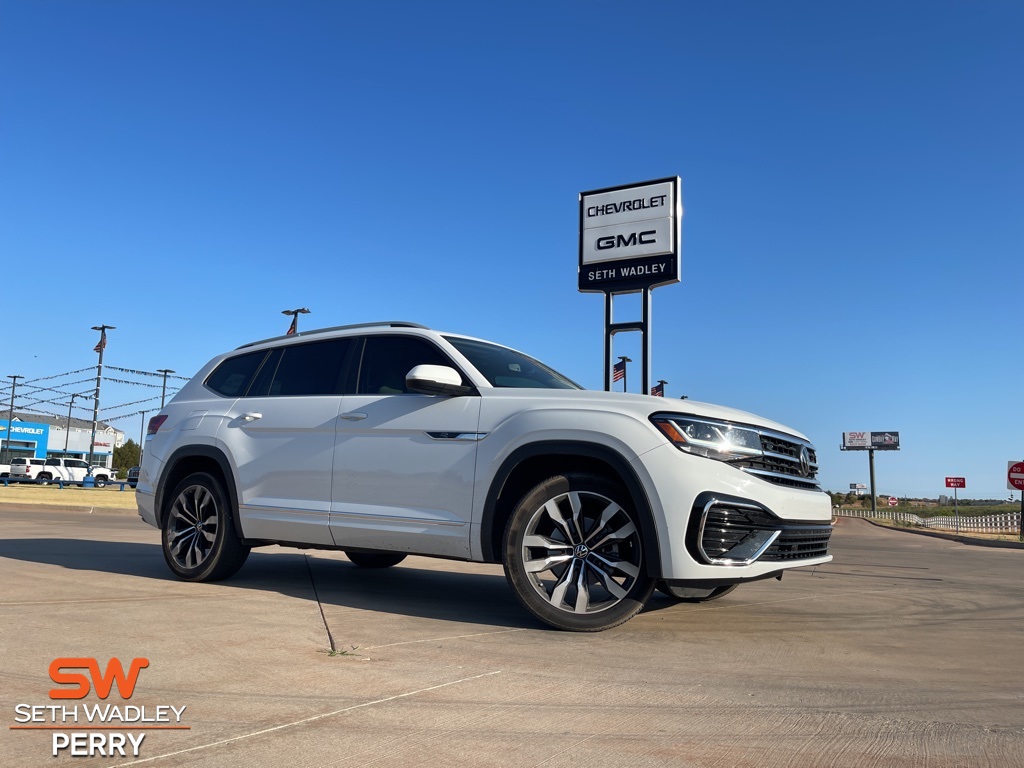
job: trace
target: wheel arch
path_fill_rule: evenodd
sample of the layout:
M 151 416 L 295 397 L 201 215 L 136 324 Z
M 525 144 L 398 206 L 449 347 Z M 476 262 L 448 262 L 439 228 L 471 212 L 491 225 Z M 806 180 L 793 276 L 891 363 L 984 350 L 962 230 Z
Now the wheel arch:
M 655 577 L 661 574 L 660 550 L 657 528 L 646 491 L 628 460 L 612 448 L 593 443 L 574 441 L 547 441 L 521 446 L 505 459 L 492 480 L 488 490 L 481 519 L 480 542 L 483 559 L 487 562 L 502 563 L 503 538 L 506 525 L 518 501 L 537 484 L 554 475 L 567 472 L 587 472 L 621 484 L 629 496 L 640 517 L 648 574 Z
M 172 491 L 182 479 L 196 472 L 205 472 L 220 480 L 228 497 L 235 529 L 241 537 L 241 524 L 237 490 L 230 464 L 224 452 L 212 446 L 196 445 L 180 448 L 171 454 L 166 463 L 155 492 L 155 507 L 158 526 L 162 529 L 166 515 L 166 495 Z

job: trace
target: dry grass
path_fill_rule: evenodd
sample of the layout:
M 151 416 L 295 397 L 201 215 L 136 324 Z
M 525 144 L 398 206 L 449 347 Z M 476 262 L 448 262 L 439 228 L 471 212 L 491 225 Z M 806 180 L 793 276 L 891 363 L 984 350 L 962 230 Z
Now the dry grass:
M 110 485 L 104 488 L 87 489 L 75 487 L 39 486 L 23 484 L 12 484 L 6 487 L 0 484 L 0 505 L 60 507 L 65 509 L 72 508 L 98 508 L 136 510 L 135 492 L 127 486 L 124 492 L 118 491 L 119 485 Z

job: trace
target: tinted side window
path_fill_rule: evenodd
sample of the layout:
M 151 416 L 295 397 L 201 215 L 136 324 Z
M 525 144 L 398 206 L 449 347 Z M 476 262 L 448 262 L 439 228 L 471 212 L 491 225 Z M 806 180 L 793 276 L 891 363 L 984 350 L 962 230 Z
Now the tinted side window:
M 60 460 L 55 458 L 49 458 L 45 460 L 45 466 L 60 466 Z
M 398 394 L 409 393 L 405 381 L 406 374 L 415 366 L 425 364 L 448 366 L 458 370 L 452 361 L 434 345 L 422 338 L 407 336 L 367 336 L 361 364 L 358 390 L 358 394 Z
M 297 396 L 338 395 L 344 393 L 352 355 L 355 343 L 350 337 L 281 347 L 281 356 L 266 394 L 273 396 Z M 265 380 L 261 371 L 260 380 Z
M 205 383 L 207 387 L 217 393 L 227 397 L 239 397 L 245 394 L 263 359 L 267 356 L 267 352 L 263 350 L 229 358 L 221 363 L 208 377 Z

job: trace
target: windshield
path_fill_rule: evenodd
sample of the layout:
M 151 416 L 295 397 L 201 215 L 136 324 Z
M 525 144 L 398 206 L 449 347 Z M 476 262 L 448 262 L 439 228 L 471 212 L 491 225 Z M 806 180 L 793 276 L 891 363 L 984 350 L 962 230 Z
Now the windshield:
M 520 388 L 567 389 L 583 389 L 566 377 L 532 358 L 505 347 L 477 340 L 445 336 L 444 338 L 458 350 L 488 381 L 493 387 Z

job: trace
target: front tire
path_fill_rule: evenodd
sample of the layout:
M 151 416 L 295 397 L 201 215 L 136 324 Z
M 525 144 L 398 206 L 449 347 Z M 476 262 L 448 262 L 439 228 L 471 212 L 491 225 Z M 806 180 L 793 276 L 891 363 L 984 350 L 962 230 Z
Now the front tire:
M 639 515 L 624 488 L 594 475 L 573 473 L 551 477 L 527 493 L 518 503 L 509 520 L 504 537 L 504 564 L 506 576 L 522 605 L 538 619 L 560 630 L 587 632 L 606 630 L 625 622 L 639 612 L 653 592 L 655 580 L 647 574 Z
M 176 575 L 183 580 L 204 582 L 224 579 L 236 574 L 247 558 L 251 548 L 242 544 L 236 532 L 229 502 L 221 482 L 210 474 L 200 472 L 190 475 L 181 481 L 172 492 L 162 528 L 162 549 L 167 564 Z

